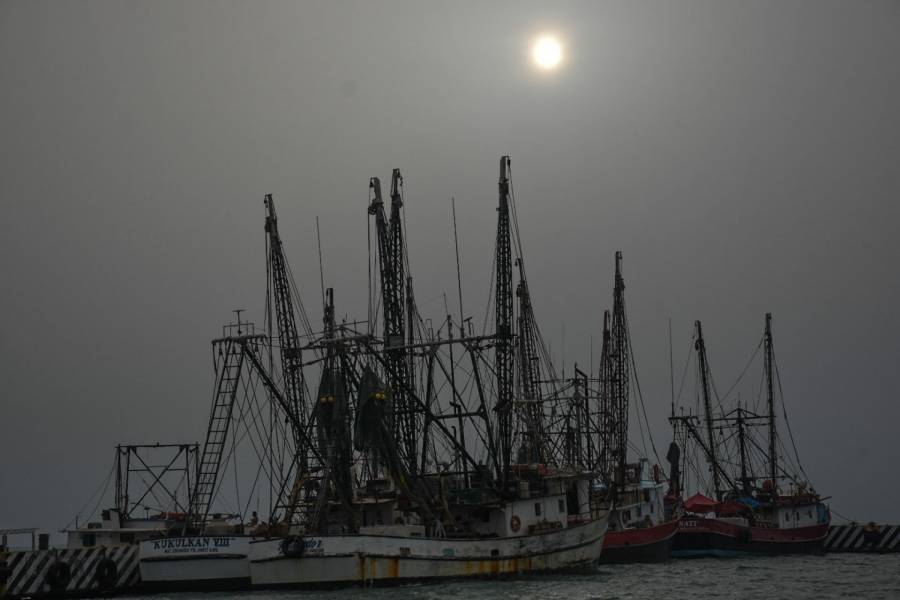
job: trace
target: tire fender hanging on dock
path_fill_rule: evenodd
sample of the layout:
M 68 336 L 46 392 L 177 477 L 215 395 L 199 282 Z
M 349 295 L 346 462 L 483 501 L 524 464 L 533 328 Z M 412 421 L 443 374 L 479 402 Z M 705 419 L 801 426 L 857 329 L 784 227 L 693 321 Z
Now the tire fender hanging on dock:
M 119 575 L 117 563 L 112 559 L 108 557 L 104 557 L 97 565 L 95 571 L 95 578 L 100 588 L 106 590 L 115 588 Z
M 56 591 L 65 589 L 71 581 L 71 568 L 68 563 L 58 559 L 48 568 L 45 580 L 52 590 Z

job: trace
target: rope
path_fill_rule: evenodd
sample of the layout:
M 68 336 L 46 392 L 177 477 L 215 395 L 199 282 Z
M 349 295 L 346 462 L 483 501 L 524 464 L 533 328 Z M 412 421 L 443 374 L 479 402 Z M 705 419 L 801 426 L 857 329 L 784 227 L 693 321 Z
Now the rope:
M 96 514 L 100 504 L 104 497 L 112 476 L 116 469 L 116 462 L 114 461 L 113 465 L 106 477 L 104 483 L 96 489 L 85 504 L 63 529 L 67 529 L 78 520 L 78 518 L 91 503 L 100 491 L 97 503 L 94 508 L 88 516 L 88 520 Z M 127 511 L 127 506 L 123 508 Z M 100 490 L 102 486 L 102 492 Z
M 764 338 L 761 338 L 760 341 L 749 360 L 736 380 L 721 398 L 721 401 L 726 400 L 730 394 L 740 382 L 752 364 L 764 342 Z
M 809 481 L 809 477 L 802 465 L 800 460 L 795 441 L 787 414 L 783 394 L 779 371 L 773 348 L 772 351 L 772 355 L 773 363 L 775 367 L 776 379 L 781 400 L 783 414 L 796 460 L 798 468 L 805 478 Z

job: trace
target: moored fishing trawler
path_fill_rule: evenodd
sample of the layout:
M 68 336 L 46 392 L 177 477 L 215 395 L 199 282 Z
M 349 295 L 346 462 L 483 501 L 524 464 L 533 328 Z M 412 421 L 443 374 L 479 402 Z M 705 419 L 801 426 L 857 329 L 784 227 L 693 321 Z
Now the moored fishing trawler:
M 629 437 L 628 433 L 631 388 L 634 367 L 624 297 L 625 286 L 622 271 L 622 253 L 616 251 L 612 314 L 605 310 L 601 355 L 599 399 L 600 462 L 601 484 L 596 491 L 596 501 L 610 509 L 610 523 L 600 560 L 604 563 L 623 562 L 657 562 L 669 559 L 672 540 L 678 526 L 678 516 L 666 511 L 664 500 L 665 487 L 659 466 L 654 464 L 651 478 L 647 458 L 641 458 L 632 464 L 627 461 Z
M 752 411 L 739 402 L 734 410 L 717 412 L 712 408 L 710 375 L 701 324 L 696 322 L 695 339 L 703 404 L 703 434 L 700 419 L 690 415 L 670 416 L 676 438 L 682 447 L 693 445 L 695 455 L 709 465 L 710 478 L 705 483 L 711 497 L 697 493 L 683 502 L 684 513 L 673 547 L 673 555 L 681 557 L 757 554 L 822 553 L 830 521 L 830 511 L 821 498 L 798 474 L 804 474 L 795 453 L 793 461 L 784 448 L 777 433 L 775 411 L 775 389 L 780 387 L 775 366 L 771 327 L 771 314 L 766 314 L 764 335 L 759 347 L 763 349 L 766 413 Z M 765 429 L 767 436 L 754 436 L 755 429 Z M 677 454 L 683 457 L 677 443 L 673 442 Z M 701 478 L 694 462 L 694 475 Z
M 252 386 L 251 377 L 254 361 L 259 361 L 258 355 L 260 336 L 252 334 L 252 324 L 240 323 L 224 327 L 227 335 L 213 341 L 216 382 L 206 439 L 203 449 L 190 472 L 190 485 L 187 504 L 178 524 L 139 544 L 141 587 L 146 591 L 216 589 L 240 589 L 249 587 L 250 581 L 247 559 L 250 536 L 240 514 L 212 513 L 210 507 L 222 483 L 221 472 L 228 462 L 234 460 L 234 446 L 228 434 L 235 438 L 241 434 L 238 424 L 243 422 L 241 413 L 256 408 L 239 395 L 239 390 Z M 263 434 L 259 442 L 267 441 Z
M 392 174 L 390 216 L 386 215 L 379 179 L 371 179 L 369 212 L 374 222 L 380 292 L 372 296 L 372 314 L 381 313 L 381 336 L 369 322 L 366 332 L 334 321 L 333 293 L 326 293 L 324 333 L 303 349 L 319 351 L 320 376 L 317 398 L 297 422 L 306 423 L 292 471 L 283 481 L 275 536 L 250 542 L 250 570 L 253 587 L 302 587 L 397 583 L 455 577 L 484 577 L 580 568 L 594 564 L 600 553 L 609 515 L 591 504 L 590 483 L 595 475 L 585 455 L 566 451 L 572 436 L 548 418 L 558 400 L 531 304 L 520 240 L 511 224 L 516 210 L 510 191 L 508 156 L 501 159 L 493 304 L 494 329 L 475 333 L 469 319 L 447 317 L 436 331 L 419 314 L 414 300 L 402 215 L 402 177 L 396 168 Z M 518 283 L 514 285 L 513 264 L 518 268 Z
M 540 480 L 546 491 L 526 492 L 515 499 L 484 505 L 457 505 L 450 510 L 457 525 L 450 531 L 439 519 L 428 527 L 409 517 L 411 512 L 399 510 L 396 502 L 382 503 L 359 498 L 362 513 L 379 522 L 396 514 L 397 524 L 361 526 L 354 534 L 318 534 L 254 541 L 251 545 L 251 572 L 254 586 L 318 586 L 396 583 L 454 577 L 511 575 L 585 567 L 596 563 L 606 526 L 606 518 L 592 519 L 588 503 L 587 479 L 576 480 L 574 489 L 566 489 L 572 477 L 554 477 L 548 474 Z M 568 506 L 573 497 L 581 500 L 570 514 Z
M 644 459 L 630 466 L 628 480 L 618 497 L 610 518 L 610 526 L 605 539 L 601 563 L 663 562 L 669 560 L 673 539 L 679 527 L 679 517 L 666 510 L 664 499 L 666 483 L 658 481 L 659 477 L 649 477 L 646 471 L 647 464 Z
M 250 587 L 249 548 L 251 538 L 268 532 L 268 526 L 260 521 L 256 510 L 248 520 L 251 502 L 268 493 L 269 513 L 273 503 L 272 494 L 261 482 L 270 482 L 294 454 L 303 431 L 298 411 L 301 380 L 299 369 L 299 336 L 294 318 L 292 299 L 289 294 L 278 294 L 279 314 L 291 314 L 278 325 L 286 332 L 281 337 L 282 382 L 276 382 L 270 368 L 274 359 L 268 335 L 256 332 L 254 324 L 240 319 L 242 310 L 236 311 L 238 320 L 223 327 L 222 336 L 212 341 L 215 377 L 215 388 L 202 455 L 197 463 L 188 508 L 180 528 L 167 531 L 165 537 L 143 541 L 140 546 L 141 585 L 148 590 L 245 589 Z M 241 487 L 237 477 L 239 441 L 252 449 L 252 457 L 246 463 L 257 473 L 244 493 L 245 503 L 243 514 L 232 515 L 212 512 L 211 508 L 222 490 L 224 477 L 233 465 L 235 489 Z M 286 292 L 287 269 L 272 196 L 265 196 L 266 222 L 267 271 L 279 292 Z M 237 494 L 236 502 L 240 505 L 241 495 Z

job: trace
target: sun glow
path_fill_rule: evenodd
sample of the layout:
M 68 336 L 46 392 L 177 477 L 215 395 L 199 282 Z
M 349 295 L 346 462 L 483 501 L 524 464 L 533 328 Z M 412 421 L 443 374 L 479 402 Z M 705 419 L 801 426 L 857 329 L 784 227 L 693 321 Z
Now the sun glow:
M 534 42 L 532 48 L 532 58 L 536 66 L 541 69 L 548 71 L 556 69 L 561 63 L 563 58 L 563 49 L 561 43 L 554 35 L 545 34 L 538 37 Z

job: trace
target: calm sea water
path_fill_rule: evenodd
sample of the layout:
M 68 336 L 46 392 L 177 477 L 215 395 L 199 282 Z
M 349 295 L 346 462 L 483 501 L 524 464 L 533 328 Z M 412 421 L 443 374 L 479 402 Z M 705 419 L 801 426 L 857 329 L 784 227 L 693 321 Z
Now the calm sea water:
M 822 557 L 797 557 L 675 560 L 662 565 L 631 565 L 601 566 L 591 573 L 580 575 L 551 575 L 499 581 L 462 581 L 370 589 L 352 588 L 329 592 L 267 591 L 240 593 L 175 594 L 147 596 L 147 600 L 224 600 L 238 598 L 254 600 L 356 600 L 395 600 L 399 598 L 419 600 L 494 599 L 574 600 L 655 599 L 762 599 L 769 600 L 809 598 L 824 599 L 851 598 L 858 599 L 900 599 L 900 555 L 862 555 L 835 554 Z

